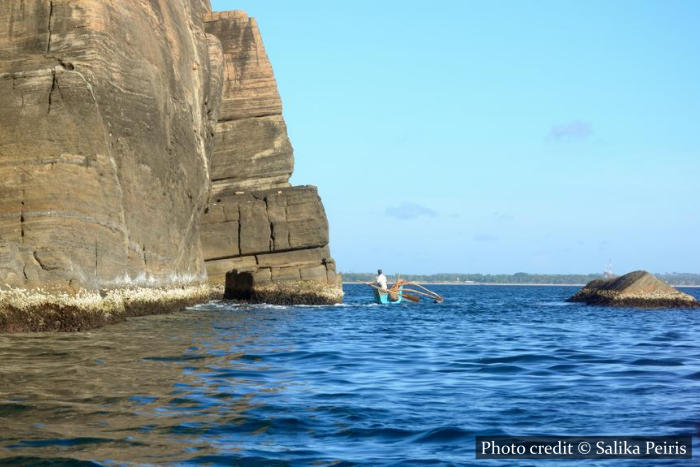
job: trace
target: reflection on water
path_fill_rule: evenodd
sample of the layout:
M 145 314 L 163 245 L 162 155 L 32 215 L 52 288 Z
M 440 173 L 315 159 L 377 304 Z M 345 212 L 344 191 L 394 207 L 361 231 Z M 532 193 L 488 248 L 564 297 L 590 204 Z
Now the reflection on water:
M 267 325 L 274 326 L 277 319 L 259 319 L 255 314 L 242 312 L 202 311 L 136 319 L 93 332 L 77 334 L 42 334 L 0 336 L 0 416 L 3 421 L 0 458 L 17 454 L 102 460 L 113 459 L 137 462 L 166 462 L 180 460 L 195 453 L 199 456 L 218 452 L 202 435 L 210 425 L 247 428 L 245 412 L 255 406 L 253 396 L 283 390 L 284 378 L 271 383 L 260 377 L 268 368 L 262 361 L 235 349 L 274 346 L 274 330 L 265 331 Z M 219 313 L 227 313 L 225 323 L 211 324 Z M 265 430 L 266 426 L 262 425 L 253 431 Z
M 31 465 L 40 457 L 114 463 L 268 463 L 274 461 L 329 464 L 338 461 L 373 464 L 446 462 L 460 464 L 474 462 L 474 434 L 683 434 L 697 429 L 700 419 L 700 313 L 692 310 L 612 310 L 562 302 L 575 289 L 556 287 L 443 287 L 438 291 L 449 298 L 445 304 L 405 304 L 386 308 L 367 304 L 371 296 L 361 287 L 348 287 L 345 307 L 239 307 L 211 304 L 172 315 L 145 317 L 84 334 L 0 335 L 0 461 Z

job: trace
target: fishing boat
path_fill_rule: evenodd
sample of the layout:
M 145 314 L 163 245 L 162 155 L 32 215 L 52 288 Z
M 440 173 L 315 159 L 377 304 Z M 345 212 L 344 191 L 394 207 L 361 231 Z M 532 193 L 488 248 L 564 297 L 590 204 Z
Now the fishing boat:
M 403 285 L 399 286 L 397 291 L 383 290 L 377 287 L 373 289 L 374 292 L 375 302 L 379 304 L 400 304 L 403 300 L 402 291 L 403 293 Z
M 398 279 L 390 288 L 382 289 L 375 284 L 370 282 L 364 283 L 373 288 L 375 302 L 379 304 L 397 304 L 402 303 L 404 299 L 416 303 L 420 301 L 420 297 L 428 298 L 436 303 L 442 303 L 444 299 L 438 294 L 416 283 L 406 281 Z

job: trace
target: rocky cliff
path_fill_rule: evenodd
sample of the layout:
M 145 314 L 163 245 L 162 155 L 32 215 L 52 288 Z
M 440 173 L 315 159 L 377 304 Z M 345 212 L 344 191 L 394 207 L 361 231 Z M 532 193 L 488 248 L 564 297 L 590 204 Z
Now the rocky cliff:
M 281 112 L 280 98 L 255 22 L 240 12 L 212 13 L 209 0 L 6 0 L 0 3 L 0 286 L 72 293 L 139 286 L 168 288 L 192 286 L 206 281 L 205 257 L 200 242 L 200 229 L 204 230 L 206 258 L 214 271 L 222 265 L 216 260 L 283 251 L 281 233 L 287 228 L 291 242 L 284 252 L 298 248 L 326 250 L 318 254 L 318 266 L 332 264 L 327 251 L 327 225 L 319 199 L 309 195 L 310 209 L 295 208 L 299 192 L 313 189 L 288 189 L 294 159 Z M 262 215 L 250 199 L 272 200 L 272 194 L 258 195 L 257 191 L 272 188 L 287 189 L 273 201 L 293 214 L 265 211 L 270 223 L 262 227 Z M 236 225 L 236 249 L 225 250 L 221 238 L 224 227 L 216 223 L 215 212 L 223 224 Z M 320 231 L 302 233 L 293 216 L 306 216 Z M 21 307 L 0 297 L 0 329 L 5 308 L 17 311 Z M 261 237 L 269 237 L 267 252 L 258 247 Z M 280 255 L 277 265 L 282 268 L 300 263 L 285 263 Z M 49 310 L 51 299 L 45 299 L 40 308 Z M 176 303 L 187 301 L 180 291 Z M 226 207 L 240 204 L 240 212 Z M 315 240 L 298 240 L 305 235 Z
M 205 271 L 199 243 L 199 219 L 209 197 L 209 157 L 219 105 L 223 61 L 219 41 L 204 31 L 201 0 L 123 0 L 118 2 L 59 0 L 7 0 L 0 4 L 0 204 L 0 274 L 3 283 L 13 286 L 71 289 L 109 287 L 134 284 L 169 285 L 205 279 Z
M 202 241 L 210 282 L 219 285 L 224 284 L 228 271 L 251 272 L 255 286 L 292 281 L 309 281 L 332 287 L 340 285 L 329 250 L 328 226 L 324 209 L 315 187 L 289 187 L 289 178 L 293 169 L 293 152 L 282 115 L 282 106 L 276 82 L 255 20 L 241 11 L 211 14 L 204 17 L 206 31 L 221 40 L 224 60 L 224 81 L 221 110 L 216 130 L 211 172 L 213 189 L 210 203 L 203 218 Z
M 240 11 L 214 13 L 205 16 L 205 26 L 207 33 L 214 35 L 221 41 L 224 59 L 224 82 L 221 109 L 215 135 L 216 144 L 212 157 L 211 177 L 213 185 L 213 197 L 226 190 L 231 191 L 253 190 L 289 186 L 288 181 L 293 169 L 293 152 L 282 115 L 282 106 L 272 68 L 263 45 L 256 21 Z

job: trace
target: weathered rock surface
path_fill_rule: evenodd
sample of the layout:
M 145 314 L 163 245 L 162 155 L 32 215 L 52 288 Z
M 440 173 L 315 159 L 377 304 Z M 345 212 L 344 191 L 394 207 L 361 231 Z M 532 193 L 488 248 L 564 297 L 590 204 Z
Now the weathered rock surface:
M 289 186 L 288 181 L 293 169 L 293 152 L 282 115 L 282 106 L 272 67 L 267 56 L 256 21 L 241 11 L 211 13 L 205 16 L 205 26 L 208 33 L 216 36 L 221 41 L 225 62 L 221 111 L 216 131 L 216 141 L 213 155 L 211 176 L 214 197 L 224 190 L 247 191 Z
M 317 282 L 312 280 L 289 280 L 277 282 L 272 282 L 265 280 L 261 280 L 253 273 L 234 270 L 226 274 L 226 284 L 224 294 L 225 299 L 246 301 L 256 303 L 265 303 L 283 305 L 325 305 L 334 304 L 342 301 L 343 297 L 342 289 L 333 285 L 321 285 Z
M 202 12 L 210 6 L 204 0 L 122 0 L 115 2 L 88 0 L 6 0 L 0 4 L 0 264 L 0 281 L 7 285 L 26 288 L 41 287 L 68 289 L 115 287 L 141 283 L 156 286 L 201 281 L 206 277 L 199 243 L 199 221 L 209 196 L 209 160 L 218 113 L 224 64 L 219 40 L 205 33 Z
M 328 225 L 324 209 L 315 187 L 289 187 L 288 181 L 293 169 L 293 153 L 282 114 L 282 106 L 272 68 L 266 54 L 256 22 L 241 11 L 207 14 L 205 20 L 207 32 L 218 37 L 222 44 L 224 59 L 224 85 L 220 118 L 216 131 L 215 149 L 212 158 L 211 178 L 213 187 L 209 205 L 202 222 L 202 244 L 210 282 L 219 286 L 242 277 L 251 277 L 252 282 L 229 284 L 229 289 L 241 289 L 241 283 L 251 288 L 246 294 L 278 303 L 284 302 L 285 293 L 296 296 L 291 301 L 295 303 L 306 300 L 317 304 L 319 297 L 333 296 L 337 302 L 341 283 L 329 250 Z M 308 287 L 308 283 L 316 283 L 319 291 L 328 287 L 335 289 L 336 293 L 319 292 L 318 297 Z M 290 283 L 307 284 L 291 289 Z M 274 286 L 286 282 L 286 287 Z
M 700 307 L 700 303 L 693 297 L 678 290 L 645 271 L 636 271 L 616 278 L 593 280 L 567 300 L 573 302 L 582 302 L 593 305 L 654 308 L 665 307 L 693 308 Z
M 158 288 L 119 288 L 102 291 L 81 290 L 78 294 L 64 294 L 39 290 L 14 289 L 6 290 L 0 289 L 0 332 L 36 332 L 59 331 L 68 332 L 83 331 L 123 321 L 129 317 L 165 313 L 207 301 L 211 298 L 215 298 L 212 288 L 206 285 Z
M 269 282 L 310 280 L 333 286 L 338 286 L 338 278 L 335 271 L 335 263 L 330 254 L 329 247 L 328 226 L 324 209 L 314 186 L 302 186 L 284 189 L 278 189 L 224 196 L 214 199 L 202 221 L 202 240 L 210 281 L 215 284 L 223 284 L 227 273 L 232 270 L 243 271 L 254 273 L 257 284 Z
M 284 122 L 278 89 L 254 19 L 241 12 L 212 13 L 209 0 L 6 0 L 0 3 L 0 289 L 43 289 L 72 292 L 122 289 L 179 305 L 206 295 L 196 286 L 206 281 L 207 268 L 221 287 L 227 272 L 244 267 L 270 283 L 296 280 L 336 285 L 335 266 L 328 250 L 328 227 L 323 207 L 314 187 L 290 188 L 288 180 L 293 168 L 293 153 Z M 86 326 L 110 320 L 75 314 L 83 302 L 45 299 L 14 302 L 24 294 L 0 290 L 0 328 L 22 329 L 21 316 L 33 316 L 26 330 L 75 329 L 82 317 Z M 147 306 L 132 307 L 126 299 L 122 316 L 142 312 Z M 91 297 L 90 314 L 104 308 Z M 134 287 L 158 288 L 163 293 L 149 294 Z

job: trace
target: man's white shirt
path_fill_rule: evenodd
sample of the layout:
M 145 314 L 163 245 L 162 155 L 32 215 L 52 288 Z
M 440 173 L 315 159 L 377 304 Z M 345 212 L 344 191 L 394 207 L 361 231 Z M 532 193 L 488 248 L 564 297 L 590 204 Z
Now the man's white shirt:
M 376 281 L 377 285 L 383 289 L 387 289 L 387 279 L 385 275 L 383 274 L 381 274 L 376 277 Z

